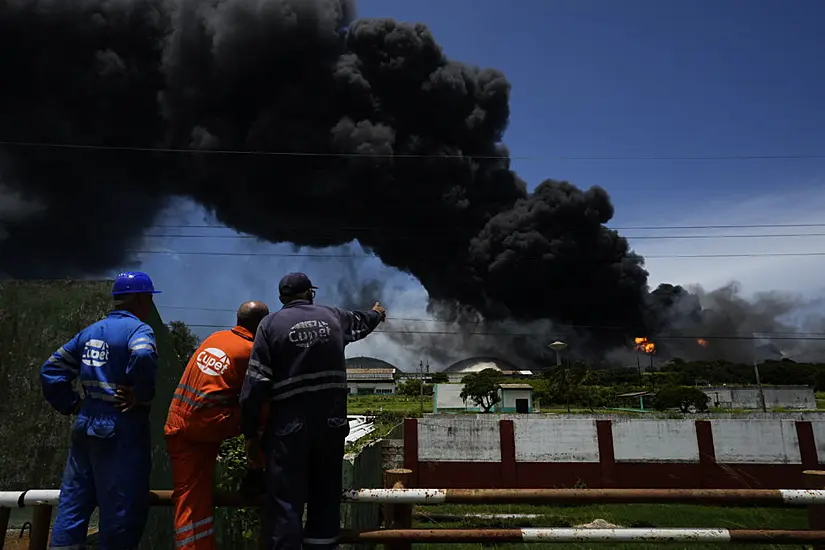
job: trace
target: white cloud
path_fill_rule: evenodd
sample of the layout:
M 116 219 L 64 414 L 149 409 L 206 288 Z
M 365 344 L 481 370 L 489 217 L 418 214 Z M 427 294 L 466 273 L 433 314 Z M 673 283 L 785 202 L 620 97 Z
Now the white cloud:
M 761 291 L 780 290 L 812 296 L 825 293 L 825 256 L 765 256 L 714 258 L 656 258 L 651 256 L 668 255 L 759 254 L 825 252 L 825 236 L 796 237 L 797 234 L 825 233 L 825 227 L 777 227 L 763 228 L 692 229 L 643 231 L 625 231 L 634 249 L 647 258 L 651 287 L 663 282 L 686 285 L 699 284 L 708 289 L 717 288 L 733 280 L 740 282 L 745 295 Z M 805 190 L 762 195 L 745 200 L 714 201 L 705 209 L 680 217 L 674 217 L 665 225 L 684 226 L 779 224 L 825 224 L 825 186 L 816 186 Z M 664 235 L 668 236 L 697 235 L 719 235 L 719 239 L 633 239 L 632 235 Z M 722 235 L 769 235 L 787 235 L 788 236 L 759 238 L 723 238 Z

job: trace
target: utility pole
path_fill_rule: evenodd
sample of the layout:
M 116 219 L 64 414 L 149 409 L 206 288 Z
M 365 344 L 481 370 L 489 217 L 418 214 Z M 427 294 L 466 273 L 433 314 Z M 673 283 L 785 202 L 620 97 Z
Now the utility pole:
M 424 397 L 424 365 L 423 361 L 420 361 L 420 371 L 419 369 L 420 375 L 420 413 L 423 418 L 424 405 L 423 407 Z
M 640 390 L 644 389 L 643 388 L 643 376 L 638 351 L 636 354 L 637 369 L 639 378 L 639 382 Z
M 761 407 L 763 412 L 767 412 L 764 391 L 760 379 L 757 361 L 755 359 L 753 363 L 756 381 L 760 398 Z
M 761 347 L 757 344 L 761 341 L 767 340 L 770 341 L 770 338 L 765 338 L 765 334 L 753 332 L 752 334 L 754 342 L 753 343 L 754 347 L 753 362 L 754 372 L 760 399 L 761 408 L 763 412 L 767 412 L 765 397 L 763 388 L 761 382 L 758 367 L 758 355 L 757 350 Z

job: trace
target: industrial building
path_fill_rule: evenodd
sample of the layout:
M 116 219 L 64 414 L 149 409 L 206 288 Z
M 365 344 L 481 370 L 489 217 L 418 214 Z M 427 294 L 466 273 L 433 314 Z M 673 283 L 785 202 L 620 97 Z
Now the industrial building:
M 400 371 L 396 367 L 385 361 L 379 359 L 366 357 L 355 357 L 346 360 L 348 393 L 352 395 L 387 394 L 394 394 L 397 389 L 397 383 Z
M 449 383 L 459 383 L 467 374 L 480 372 L 487 369 L 493 369 L 498 371 L 508 378 L 520 378 L 527 379 L 533 376 L 533 371 L 521 369 L 515 365 L 503 359 L 491 357 L 475 357 L 462 360 L 455 363 L 446 368 L 444 372 L 448 377 Z

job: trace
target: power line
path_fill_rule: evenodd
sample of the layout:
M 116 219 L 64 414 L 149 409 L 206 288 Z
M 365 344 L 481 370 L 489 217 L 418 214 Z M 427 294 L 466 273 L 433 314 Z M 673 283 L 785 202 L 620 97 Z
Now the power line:
M 399 321 L 423 322 L 452 324 L 475 325 L 489 323 L 494 324 L 496 321 L 452 321 L 437 319 L 413 318 L 387 316 L 387 322 Z M 760 337 L 740 337 L 743 338 L 750 338 L 755 340 L 768 339 L 777 336 L 820 336 L 825 337 L 825 332 L 759 332 Z M 183 310 L 222 312 L 236 313 L 236 309 L 224 308 L 211 308 L 188 306 L 170 306 L 162 304 L 158 304 L 159 308 Z M 565 324 L 566 327 L 580 329 L 607 330 L 613 330 L 630 331 L 633 327 L 623 326 L 581 325 L 575 325 Z M 677 336 L 681 338 L 719 338 L 717 337 L 695 336 Z M 455 331 L 454 334 L 464 334 L 464 331 Z M 677 337 L 675 336 L 661 335 L 656 337 Z
M 689 230 L 712 229 L 745 229 L 768 228 L 821 228 L 825 227 L 825 223 L 786 223 L 782 224 L 738 224 L 716 225 L 692 225 L 670 226 L 608 226 L 608 229 L 623 231 L 634 230 Z M 146 228 L 173 228 L 180 229 L 191 228 L 228 229 L 233 230 L 228 226 L 209 224 L 151 224 Z M 377 226 L 338 226 L 334 229 L 347 230 L 377 230 L 386 231 L 388 228 Z
M 157 254 L 191 256 L 215 256 L 238 257 L 280 257 L 337 259 L 348 258 L 377 258 L 377 256 L 366 254 L 354 254 L 276 253 L 250 252 L 213 252 L 181 251 L 149 250 L 126 250 L 133 254 Z M 650 254 L 644 255 L 644 259 L 709 258 L 742 258 L 765 257 L 818 257 L 825 256 L 825 251 L 821 252 L 809 252 L 789 253 L 781 252 L 758 253 L 702 254 L 662 254 L 658 255 Z M 541 259 L 541 256 L 525 256 L 520 259 Z M 588 257 L 580 257 L 580 261 L 588 261 Z M 592 258 L 593 261 L 601 261 L 601 258 Z
M 349 153 L 289 151 L 268 151 L 209 149 L 195 149 L 125 146 L 108 146 L 104 145 L 39 142 L 0 141 L 0 145 L 23 147 L 130 152 L 142 152 L 172 154 L 207 155 L 237 155 L 295 157 L 362 158 L 465 159 L 516 160 L 595 161 L 737 161 L 760 160 L 802 160 L 825 159 L 825 154 L 757 155 L 714 155 L 692 156 L 559 156 L 543 155 L 539 157 L 500 155 L 443 155 L 435 154 Z
M 440 319 L 414 318 L 387 316 L 387 322 L 398 321 L 433 323 L 456 324 L 466 325 L 495 324 L 496 321 L 452 321 Z M 179 306 L 160 304 L 156 306 L 160 308 L 179 310 L 219 312 L 236 313 L 236 309 L 224 308 L 214 308 L 187 306 Z M 752 338 L 755 340 L 772 338 L 774 336 L 820 336 L 825 337 L 825 332 L 759 332 L 762 336 Z M 634 327 L 622 326 L 590 325 L 578 325 L 564 324 L 565 327 L 580 329 L 605 330 L 630 331 Z M 685 338 L 717 338 L 715 337 L 704 337 L 682 336 Z M 457 334 L 465 334 L 461 330 L 454 333 Z
M 518 333 L 475 331 L 466 332 L 462 331 L 433 331 L 399 330 L 384 329 L 372 331 L 373 333 L 445 336 L 451 335 L 458 336 L 486 336 L 509 337 L 530 337 L 543 338 L 547 335 L 535 333 Z M 819 341 L 825 341 L 825 335 L 819 336 L 780 336 L 767 338 L 748 336 L 720 336 L 694 335 L 690 336 L 684 335 L 657 336 L 655 340 L 694 340 L 703 339 L 711 342 L 715 340 L 740 340 L 744 341 L 767 340 Z M 227 325 L 207 324 L 185 324 L 189 327 L 224 329 L 228 327 Z
M 825 233 L 797 233 L 775 234 L 753 234 L 711 235 L 623 235 L 624 238 L 631 240 L 664 240 L 677 239 L 681 240 L 720 239 L 778 238 L 823 237 L 825 237 Z M 143 237 L 158 238 L 190 238 L 213 239 L 258 240 L 266 240 L 259 237 L 248 235 L 227 235 L 183 234 L 144 234 Z M 387 235 L 383 235 L 381 239 L 389 239 L 408 240 L 417 239 L 420 237 L 413 235 L 399 236 Z M 381 231 L 376 228 L 376 232 Z

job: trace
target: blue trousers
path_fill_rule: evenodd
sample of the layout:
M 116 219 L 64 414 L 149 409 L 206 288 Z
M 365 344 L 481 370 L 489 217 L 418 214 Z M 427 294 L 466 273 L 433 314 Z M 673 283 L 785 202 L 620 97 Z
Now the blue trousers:
M 151 463 L 151 453 L 148 431 L 118 430 L 124 433 L 114 433 L 113 426 L 87 425 L 81 421 L 72 433 L 72 440 L 62 482 L 57 514 L 52 533 L 50 548 L 54 550 L 77 550 L 85 547 L 90 515 L 99 506 L 99 537 L 101 550 L 131 550 L 138 546 L 148 519 Z
M 267 492 L 262 520 L 262 534 L 267 550 L 333 550 L 337 548 L 337 539 L 340 528 L 340 512 L 342 485 L 342 462 L 345 445 L 345 439 L 349 432 L 348 421 L 344 419 L 331 419 L 320 426 L 307 425 L 301 420 L 297 420 L 267 434 L 264 444 L 267 458 L 266 474 L 267 478 L 266 485 Z M 302 517 L 306 504 L 306 524 L 302 529 Z

